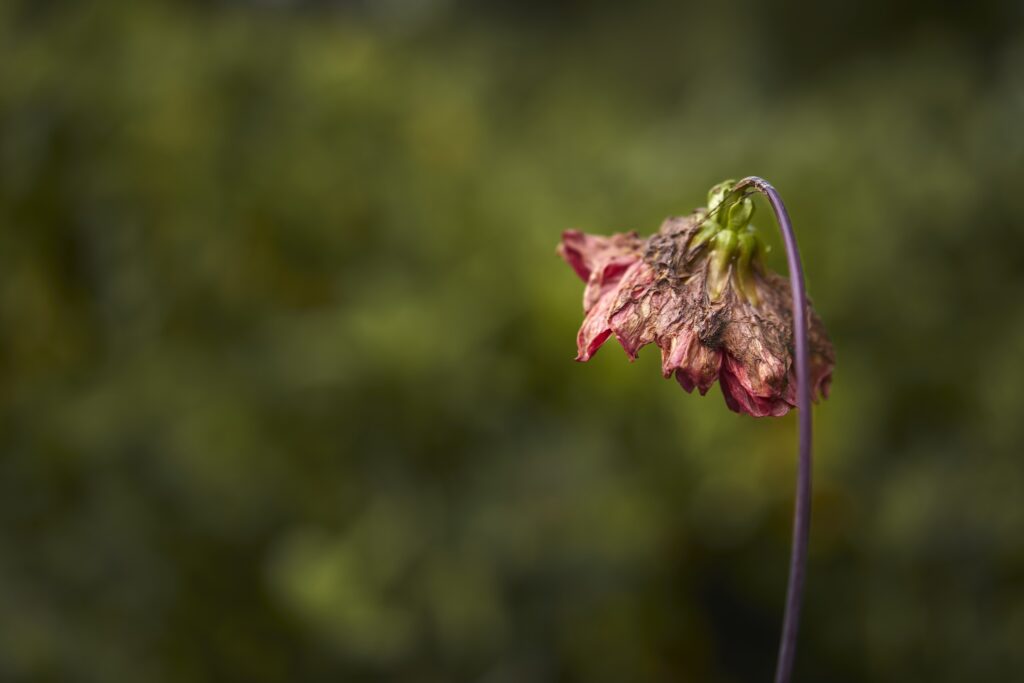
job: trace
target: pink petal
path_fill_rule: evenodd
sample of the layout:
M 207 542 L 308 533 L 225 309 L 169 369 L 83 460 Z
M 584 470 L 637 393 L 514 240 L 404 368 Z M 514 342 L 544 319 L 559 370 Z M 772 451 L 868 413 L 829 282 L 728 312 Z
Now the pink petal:
M 562 257 L 584 281 L 588 281 L 594 271 L 600 269 L 605 263 L 625 257 L 634 260 L 640 257 L 639 252 L 642 242 L 635 232 L 619 233 L 607 237 L 586 234 L 576 230 L 565 230 L 562 235 L 562 240 L 557 250 Z
M 781 393 L 773 391 L 757 392 L 752 389 L 750 379 L 747 375 L 745 366 L 727 353 L 719 378 L 725 400 L 730 409 L 736 412 L 749 414 L 756 417 L 777 416 L 785 415 L 795 403 L 795 382 L 789 380 Z
M 829 397 L 831 382 L 831 371 L 818 380 L 815 385 L 817 394 L 826 399 Z
M 587 312 L 577 338 L 578 354 L 576 360 L 582 362 L 588 361 L 604 342 L 608 339 L 612 332 L 609 325 L 609 314 L 616 298 L 616 291 L 613 289 L 600 298 Z
M 833 364 L 826 359 L 815 356 L 812 351 L 811 366 L 812 395 L 816 401 L 818 397 L 824 398 L 828 398 L 829 394 L 832 377 Z
M 683 389 L 690 393 L 695 386 L 699 389 L 701 396 L 705 394 L 718 378 L 722 363 L 722 354 L 720 350 L 711 348 L 702 343 L 692 329 L 684 328 L 679 334 L 671 338 L 666 345 L 662 347 L 662 375 L 667 378 L 674 374 Z
M 590 269 L 585 254 L 589 252 L 587 244 L 589 236 L 577 230 L 565 230 L 562 235 L 562 242 L 559 246 L 559 252 L 562 257 L 574 270 L 582 280 L 587 281 L 590 276 Z
M 592 271 L 584 292 L 584 310 L 587 311 L 595 305 L 600 297 L 609 293 L 617 286 L 629 267 L 638 262 L 638 257 L 631 255 L 618 257 L 604 263 L 599 267 Z
M 675 371 L 675 376 L 677 381 L 680 385 L 687 393 L 691 393 L 693 389 L 696 385 L 694 381 L 691 379 L 689 374 L 680 369 Z

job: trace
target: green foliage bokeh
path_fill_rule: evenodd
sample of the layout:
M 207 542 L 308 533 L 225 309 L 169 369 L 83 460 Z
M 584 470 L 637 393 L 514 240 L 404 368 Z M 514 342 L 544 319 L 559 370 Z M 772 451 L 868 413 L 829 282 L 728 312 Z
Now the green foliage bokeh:
M 720 179 L 762 174 L 784 193 L 799 236 L 811 295 L 835 342 L 838 360 L 832 397 L 816 409 L 815 513 L 798 681 L 1009 681 L 1024 676 L 1024 389 L 1024 135 L 1024 41 L 1017 8 L 989 2 L 930 16 L 927 6 L 801 10 L 799 4 L 595 6 L 390 0 L 382 3 L 13 2 L 0 5 L 0 679 L 15 681 L 720 681 L 767 680 L 774 662 L 789 550 L 796 420 L 755 420 L 728 413 L 716 388 L 702 400 L 661 379 L 655 350 L 631 365 L 611 343 L 587 365 L 572 363 L 582 284 L 553 254 L 561 229 L 655 231 L 665 215 L 689 212 Z M 785 261 L 766 205 L 756 215 L 780 271 Z

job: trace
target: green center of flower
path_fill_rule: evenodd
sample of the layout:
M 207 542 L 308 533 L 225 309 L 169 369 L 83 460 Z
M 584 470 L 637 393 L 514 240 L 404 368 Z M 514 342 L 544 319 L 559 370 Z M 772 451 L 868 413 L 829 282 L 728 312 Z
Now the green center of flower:
M 756 286 L 754 269 L 760 267 L 760 254 L 765 248 L 757 234 L 756 228 L 749 223 L 755 210 L 751 198 L 733 190 L 736 181 L 728 180 L 714 186 L 709 192 L 707 210 L 699 231 L 694 235 L 689 246 L 693 249 L 706 246 L 710 249 L 708 283 L 709 298 L 717 301 L 725 292 L 731 280 L 736 291 L 753 305 L 758 305 L 760 301 Z

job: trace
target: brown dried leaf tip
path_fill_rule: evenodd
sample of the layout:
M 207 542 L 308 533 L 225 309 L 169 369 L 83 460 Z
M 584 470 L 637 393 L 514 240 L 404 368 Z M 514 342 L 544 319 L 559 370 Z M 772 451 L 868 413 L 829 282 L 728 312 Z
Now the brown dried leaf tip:
M 785 415 L 796 403 L 796 383 L 793 350 L 791 292 L 788 280 L 767 269 L 759 259 L 760 243 L 749 222 L 753 207 L 749 199 L 739 198 L 731 206 L 717 186 L 712 192 L 708 210 L 702 209 L 687 217 L 668 217 L 656 234 L 644 240 L 635 233 L 622 233 L 607 237 L 588 235 L 575 230 L 564 231 L 558 252 L 587 284 L 584 293 L 585 318 L 578 334 L 578 361 L 587 361 L 613 333 L 632 360 L 644 345 L 654 343 L 661 349 L 663 375 L 675 378 L 688 393 L 696 387 L 703 396 L 718 378 L 727 404 L 733 411 L 760 417 Z M 827 397 L 834 363 L 834 351 L 820 318 L 810 309 L 810 366 L 813 397 Z

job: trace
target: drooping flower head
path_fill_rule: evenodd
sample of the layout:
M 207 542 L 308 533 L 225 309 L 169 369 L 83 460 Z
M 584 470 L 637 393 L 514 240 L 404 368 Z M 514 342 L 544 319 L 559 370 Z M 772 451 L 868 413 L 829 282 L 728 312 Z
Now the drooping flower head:
M 644 240 L 635 233 L 622 233 L 603 238 L 571 230 L 564 232 L 558 252 L 587 284 L 584 295 L 585 318 L 577 339 L 579 361 L 587 361 L 613 333 L 632 360 L 643 346 L 654 343 L 661 349 L 663 376 L 674 377 L 688 393 L 696 387 L 703 396 L 718 379 L 727 405 L 736 412 L 759 416 L 780 416 L 796 405 L 796 382 L 793 355 L 792 296 L 788 280 L 766 268 L 760 257 L 764 247 L 750 222 L 754 206 L 750 199 L 732 191 L 733 180 L 712 187 L 707 207 L 688 216 L 667 218 L 657 233 Z M 810 375 L 813 396 L 827 396 L 835 355 L 820 318 L 810 309 Z

